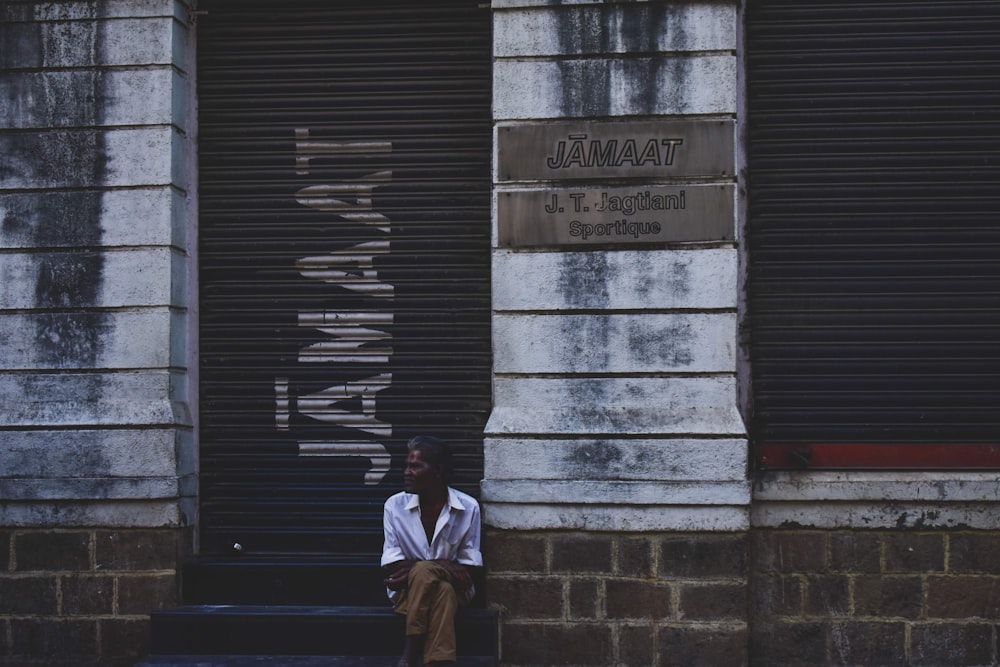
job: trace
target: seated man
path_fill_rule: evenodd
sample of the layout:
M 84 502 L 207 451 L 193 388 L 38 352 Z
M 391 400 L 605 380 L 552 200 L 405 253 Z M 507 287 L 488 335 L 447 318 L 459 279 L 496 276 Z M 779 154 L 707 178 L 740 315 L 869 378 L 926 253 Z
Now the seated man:
M 451 469 L 451 452 L 444 443 L 430 436 L 416 436 L 409 441 L 407 464 L 404 474 L 404 491 L 389 497 L 384 506 L 384 544 L 381 563 L 387 574 L 385 582 L 396 612 L 406 616 L 406 641 L 399 667 L 417 667 L 421 652 L 426 666 L 453 664 L 456 659 L 454 617 L 457 606 L 468 603 L 474 592 L 469 568 L 482 566 L 480 547 L 480 510 L 475 498 L 447 486 Z

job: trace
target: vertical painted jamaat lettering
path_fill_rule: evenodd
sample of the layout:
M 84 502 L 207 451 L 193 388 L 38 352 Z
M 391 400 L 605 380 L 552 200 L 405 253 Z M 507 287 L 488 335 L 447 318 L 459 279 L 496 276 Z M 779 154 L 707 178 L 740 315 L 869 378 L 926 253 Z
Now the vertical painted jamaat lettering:
M 393 374 L 388 371 L 335 384 L 318 391 L 295 396 L 288 377 L 275 378 L 276 429 L 289 430 L 292 410 L 305 418 L 355 430 L 357 440 L 298 441 L 299 456 L 360 457 L 371 459 L 371 467 L 363 479 L 366 485 L 378 484 L 389 470 L 391 458 L 384 444 L 362 438 L 368 437 L 387 438 L 392 437 L 392 425 L 376 418 L 377 393 L 391 386 Z M 389 309 L 349 310 L 303 310 L 298 313 L 298 326 L 315 329 L 330 338 L 300 348 L 297 362 L 309 364 L 388 364 L 393 351 L 390 332 L 384 329 L 393 323 L 393 314 Z M 336 286 L 366 297 L 392 299 L 395 286 L 381 281 L 374 261 L 376 256 L 390 254 L 390 240 L 386 238 L 358 243 L 345 249 L 299 258 L 295 267 L 303 277 Z M 294 194 L 297 202 L 312 209 L 332 214 L 346 221 L 369 225 L 381 233 L 388 234 L 392 228 L 389 218 L 373 209 L 372 193 L 375 188 L 391 182 L 393 172 L 381 170 L 341 182 L 303 187 Z M 311 139 L 309 128 L 295 129 L 296 147 L 296 174 L 309 175 L 313 158 L 341 159 L 391 153 L 391 142 L 337 142 Z M 378 347 L 363 347 L 367 342 L 382 341 Z

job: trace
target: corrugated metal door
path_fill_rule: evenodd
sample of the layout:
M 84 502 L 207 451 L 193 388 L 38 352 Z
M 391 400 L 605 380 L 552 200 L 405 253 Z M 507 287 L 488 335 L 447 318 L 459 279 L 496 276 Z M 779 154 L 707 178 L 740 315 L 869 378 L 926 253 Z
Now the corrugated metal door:
M 749 321 L 754 400 L 753 431 L 760 463 L 772 467 L 975 467 L 1000 465 L 1000 251 L 1000 4 L 994 0 L 755 0 L 747 4 L 749 123 Z
M 399 488 L 407 438 L 422 432 L 448 439 L 457 453 L 456 485 L 475 494 L 481 474 L 482 429 L 490 407 L 490 16 L 477 2 L 446 0 L 232 2 L 200 1 L 198 74 L 200 187 L 201 535 L 203 554 L 227 553 L 238 543 L 244 554 L 325 554 L 341 560 L 370 561 L 381 549 L 381 503 Z

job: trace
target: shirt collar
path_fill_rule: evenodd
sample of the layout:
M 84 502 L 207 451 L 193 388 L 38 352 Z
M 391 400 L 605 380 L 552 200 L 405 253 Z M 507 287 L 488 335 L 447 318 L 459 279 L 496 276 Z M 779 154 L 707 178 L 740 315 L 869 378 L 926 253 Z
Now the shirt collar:
M 449 495 L 449 504 L 451 508 L 461 511 L 465 509 L 464 505 L 463 505 L 459 499 L 457 492 L 453 489 L 449 487 L 448 489 Z
M 460 511 L 465 509 L 458 497 L 457 492 L 449 486 L 448 488 L 448 504 L 450 508 Z M 414 510 L 419 508 L 419 496 L 416 494 L 411 494 L 407 493 L 407 501 L 405 505 L 405 509 L 410 510 Z

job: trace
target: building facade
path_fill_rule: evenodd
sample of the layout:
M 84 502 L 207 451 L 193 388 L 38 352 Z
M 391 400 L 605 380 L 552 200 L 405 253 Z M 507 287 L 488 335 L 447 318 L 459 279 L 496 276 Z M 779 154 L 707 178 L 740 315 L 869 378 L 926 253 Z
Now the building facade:
M 150 613 L 187 604 L 379 605 L 380 502 L 398 488 L 407 438 L 428 431 L 454 444 L 457 485 L 481 498 L 485 526 L 485 606 L 498 612 L 500 663 L 507 665 L 1000 665 L 998 544 L 1000 245 L 996 189 L 1000 135 L 1000 9 L 994 1 L 726 0 L 647 2 L 521 0 L 335 1 L 97 0 L 0 4 L 2 89 L 0 383 L 0 664 L 132 664 L 149 653 Z

